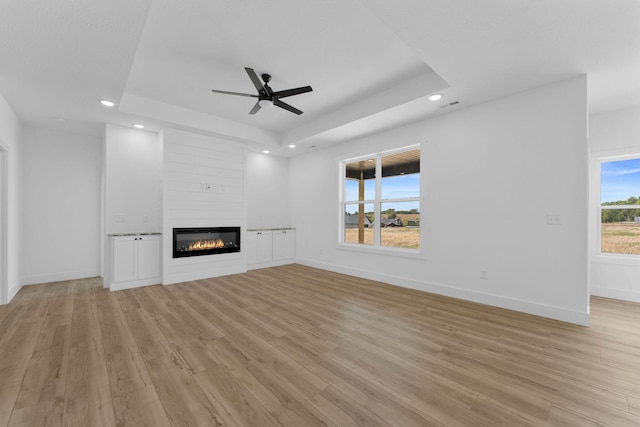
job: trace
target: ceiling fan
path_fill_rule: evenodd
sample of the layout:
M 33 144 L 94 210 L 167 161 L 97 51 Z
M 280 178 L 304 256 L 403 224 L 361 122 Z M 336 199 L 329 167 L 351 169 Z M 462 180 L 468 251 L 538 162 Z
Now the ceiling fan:
M 261 109 L 261 103 L 267 102 L 296 114 L 299 115 L 303 113 L 302 111 L 280 100 L 279 99 L 312 91 L 311 86 L 307 86 L 274 92 L 268 84 L 272 77 L 268 74 L 261 74 L 264 84 L 261 82 L 256 73 L 252 68 L 244 67 L 254 85 L 258 93 L 258 95 L 218 90 L 212 89 L 212 92 L 249 97 L 258 98 L 256 103 L 249 113 L 253 115 Z

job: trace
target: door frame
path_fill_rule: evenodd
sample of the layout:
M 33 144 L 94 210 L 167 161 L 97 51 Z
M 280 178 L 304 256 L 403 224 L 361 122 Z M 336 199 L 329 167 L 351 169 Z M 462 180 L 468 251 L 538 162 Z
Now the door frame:
M 8 209 L 7 205 L 8 195 L 8 151 L 0 140 L 0 304 L 8 304 L 8 274 L 7 270 L 8 264 L 8 237 L 7 233 L 8 227 L 8 220 L 7 215 Z

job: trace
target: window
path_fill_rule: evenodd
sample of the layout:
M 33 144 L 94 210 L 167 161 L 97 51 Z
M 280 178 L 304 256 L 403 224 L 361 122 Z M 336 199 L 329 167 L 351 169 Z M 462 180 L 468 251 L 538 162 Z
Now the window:
M 371 247 L 400 248 L 418 251 L 420 244 L 420 151 L 418 147 L 411 147 L 396 151 L 371 155 L 345 161 L 341 163 L 343 189 L 341 202 L 342 228 L 342 243 L 350 245 L 365 245 Z
M 640 157 L 611 161 L 601 161 L 600 169 L 600 252 L 607 254 L 617 254 L 640 255 Z

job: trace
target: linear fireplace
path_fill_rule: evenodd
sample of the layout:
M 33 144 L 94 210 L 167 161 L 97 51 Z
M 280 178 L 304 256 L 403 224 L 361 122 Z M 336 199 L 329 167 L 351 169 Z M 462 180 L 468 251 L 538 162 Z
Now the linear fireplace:
M 210 227 L 206 228 L 173 228 L 173 258 L 218 254 L 225 253 L 240 252 L 240 227 Z

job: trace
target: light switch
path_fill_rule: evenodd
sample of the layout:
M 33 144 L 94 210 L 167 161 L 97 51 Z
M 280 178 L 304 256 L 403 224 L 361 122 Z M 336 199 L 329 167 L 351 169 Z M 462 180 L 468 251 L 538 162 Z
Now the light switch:
M 547 214 L 546 217 L 546 221 L 547 225 L 561 225 L 561 216 L 557 214 Z

